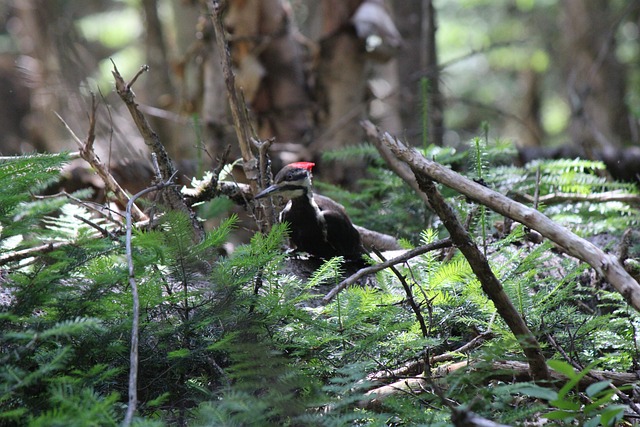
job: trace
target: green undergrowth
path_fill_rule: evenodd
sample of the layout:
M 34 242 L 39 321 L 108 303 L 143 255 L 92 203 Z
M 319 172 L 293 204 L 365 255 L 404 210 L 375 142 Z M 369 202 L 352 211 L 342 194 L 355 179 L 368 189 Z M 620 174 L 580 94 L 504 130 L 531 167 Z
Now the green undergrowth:
M 399 276 L 387 270 L 376 273 L 376 286 L 351 286 L 326 305 L 319 304 L 317 290 L 334 287 L 342 280 L 342 260 L 328 260 L 308 281 L 282 273 L 286 225 L 277 225 L 225 256 L 221 248 L 240 225 L 233 215 L 222 221 L 201 243 L 193 244 L 187 217 L 168 211 L 153 229 L 133 229 L 133 258 L 141 305 L 138 386 L 139 409 L 134 425 L 248 426 L 451 425 L 452 410 L 469 410 L 497 422 L 519 424 L 545 416 L 562 426 L 578 421 L 607 426 L 619 419 L 624 403 L 598 385 L 585 394 L 599 404 L 580 414 L 575 405 L 589 405 L 575 385 L 522 386 L 509 375 L 498 376 L 492 362 L 525 360 L 520 347 L 484 293 L 469 266 L 458 252 L 429 252 L 397 267 Z M 0 163 L 0 285 L 0 425 L 120 425 L 126 411 L 132 305 L 123 229 L 62 195 L 45 198 L 33 197 L 53 182 L 68 159 L 63 155 L 25 157 Z M 540 342 L 552 368 L 564 369 L 556 363 L 566 355 L 585 369 L 628 371 L 638 364 L 637 332 L 640 319 L 610 287 L 595 278 L 590 268 L 556 251 L 551 242 L 533 243 L 521 224 L 505 230 L 498 217 L 487 210 L 483 229 L 475 205 L 456 194 L 446 194 L 464 221 L 470 216 L 469 227 L 478 244 L 486 246 L 490 263 L 514 304 Z M 406 247 L 434 242 L 444 234 L 439 224 L 389 172 L 365 184 L 365 195 L 345 202 L 352 210 L 369 198 L 376 209 L 356 216 L 366 224 L 399 226 Z M 615 190 L 632 191 L 628 186 L 600 181 L 598 164 L 544 162 L 521 169 L 491 166 L 491 155 L 479 178 L 503 193 L 530 193 L 538 166 L 548 172 L 540 193 L 587 191 L 583 188 L 545 180 L 553 174 L 583 176 L 592 193 Z M 446 362 L 433 362 L 432 369 L 463 360 L 471 364 L 412 391 L 399 392 L 375 403 L 367 392 L 381 385 L 373 376 L 412 363 L 419 369 L 395 380 L 412 378 L 424 369 L 424 358 L 446 354 Z M 614 221 L 621 211 L 613 206 L 590 211 L 589 224 L 619 234 L 637 216 L 631 207 L 623 225 Z M 568 213 L 585 214 L 566 203 L 543 208 L 560 219 Z M 440 160 L 464 161 L 458 153 L 431 148 Z M 462 353 L 459 348 L 482 335 L 485 342 Z M 411 297 L 422 311 L 422 326 L 407 301 Z M 380 161 L 372 159 L 372 167 L 382 170 Z M 408 296 L 398 277 L 412 290 Z

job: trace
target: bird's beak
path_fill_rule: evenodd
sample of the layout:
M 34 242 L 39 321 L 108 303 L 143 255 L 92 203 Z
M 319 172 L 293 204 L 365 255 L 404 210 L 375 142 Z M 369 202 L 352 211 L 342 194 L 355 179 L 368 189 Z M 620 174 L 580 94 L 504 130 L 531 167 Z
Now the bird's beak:
M 281 190 L 280 186 L 276 184 L 274 184 L 263 190 L 257 194 L 254 198 L 254 199 L 258 199 L 263 198 L 273 193 L 276 193 Z

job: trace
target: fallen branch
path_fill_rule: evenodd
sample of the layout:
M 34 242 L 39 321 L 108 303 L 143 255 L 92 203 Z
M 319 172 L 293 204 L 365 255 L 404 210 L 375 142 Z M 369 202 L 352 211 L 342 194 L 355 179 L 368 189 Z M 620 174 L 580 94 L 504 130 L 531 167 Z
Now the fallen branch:
M 428 160 L 415 150 L 407 147 L 387 133 L 379 133 L 378 145 L 385 146 L 392 150 L 396 156 L 411 166 L 414 174 L 423 176 L 447 186 L 502 215 L 519 222 L 530 228 L 535 230 L 561 247 L 570 255 L 589 264 L 618 291 L 633 308 L 640 312 L 640 286 L 618 261 L 617 257 L 605 253 L 600 249 L 588 241 L 577 236 L 539 212 L 475 182 L 433 161 Z
M 424 193 L 420 189 L 413 173 L 408 165 L 397 158 L 389 148 L 378 143 L 379 139 L 377 128 L 370 121 L 366 120 L 361 122 L 361 126 L 363 127 L 367 139 L 376 146 L 380 154 L 392 171 L 410 186 L 426 205 L 429 206 L 430 202 Z
M 328 304 L 338 293 L 347 287 L 355 283 L 361 278 L 367 275 L 372 274 L 394 265 L 408 261 L 410 259 L 430 251 L 441 249 L 451 245 L 451 239 L 444 239 L 439 241 L 413 249 L 397 257 L 375 265 L 361 269 L 341 282 L 323 297 L 320 304 L 324 305 Z
M 431 202 L 431 206 L 449 232 L 452 240 L 465 258 L 479 281 L 484 292 L 493 303 L 498 313 L 505 322 L 518 341 L 532 369 L 531 374 L 536 381 L 547 380 L 549 375 L 545 359 L 538 341 L 504 290 L 501 283 L 492 270 L 486 257 L 478 247 L 458 219 L 454 210 L 446 202 L 431 179 L 424 175 L 416 173 L 416 178 L 420 187 L 428 197 Z
M 53 242 L 45 244 L 39 246 L 3 253 L 0 257 L 0 267 L 11 262 L 18 261 L 32 257 L 42 254 L 48 253 L 70 244 L 71 243 L 65 242 Z
M 640 205 L 640 195 L 634 194 L 624 193 L 617 191 L 611 191 L 602 193 L 588 194 L 554 193 L 553 193 L 538 197 L 538 202 L 548 205 L 557 203 L 574 202 L 589 202 L 593 203 L 618 202 Z M 521 200 L 525 202 L 533 203 L 535 198 L 527 194 L 516 194 L 515 197 L 517 200 Z
M 440 380 L 446 376 L 461 369 L 478 370 L 492 373 L 485 380 L 494 380 L 527 382 L 531 380 L 529 365 L 525 362 L 515 361 L 494 361 L 487 366 L 486 362 L 480 361 L 476 362 L 462 361 L 452 364 L 444 365 L 434 370 L 432 379 Z M 417 394 L 427 392 L 428 380 L 423 374 L 403 378 L 386 385 L 375 388 L 365 394 L 371 399 L 363 405 L 367 408 L 377 407 L 387 398 L 410 391 Z M 634 373 L 623 373 L 610 371 L 592 370 L 591 375 L 583 376 L 577 385 L 580 390 L 584 390 L 590 385 L 603 380 L 611 381 L 612 385 L 619 387 L 637 382 L 639 377 Z M 562 374 L 553 370 L 549 372 L 551 382 L 561 384 L 565 383 L 570 379 Z
M 363 245 L 367 248 L 374 248 L 383 251 L 387 251 L 400 250 L 401 248 L 396 238 L 387 234 L 374 231 L 354 224 L 354 226 L 360 235 Z
M 398 368 L 383 370 L 372 373 L 367 376 L 367 381 L 381 381 L 398 378 L 415 376 L 421 373 L 424 368 L 424 361 L 416 359 L 409 362 Z M 495 336 L 492 332 L 485 332 L 477 336 L 467 343 L 456 349 L 445 353 L 432 356 L 429 360 L 431 365 L 452 360 L 456 358 L 460 358 L 461 355 L 466 354 L 477 348 L 485 342 Z

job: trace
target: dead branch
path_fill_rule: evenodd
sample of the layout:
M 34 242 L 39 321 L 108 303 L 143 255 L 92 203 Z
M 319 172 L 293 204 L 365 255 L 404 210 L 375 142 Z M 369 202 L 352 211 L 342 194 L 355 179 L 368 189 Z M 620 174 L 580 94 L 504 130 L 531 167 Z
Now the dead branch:
M 468 370 L 480 370 L 493 373 L 486 380 L 518 381 L 523 382 L 531 380 L 529 365 L 525 362 L 515 361 L 492 361 L 488 367 L 483 361 L 474 362 L 463 361 L 452 364 L 443 365 L 434 370 L 432 378 L 439 380 L 448 375 L 461 369 L 468 368 Z M 428 385 L 428 379 L 421 374 L 407 378 L 401 379 L 389 384 L 372 389 L 365 394 L 372 399 L 364 404 L 366 408 L 378 407 L 384 400 L 394 395 L 410 391 L 417 394 L 425 392 Z M 582 378 L 577 386 L 581 390 L 598 381 L 608 380 L 616 387 L 635 383 L 639 380 L 635 373 L 624 373 L 609 371 L 591 370 L 592 376 L 588 375 Z M 557 371 L 550 371 L 550 380 L 554 383 L 562 384 L 568 381 L 567 377 Z
M 379 133 L 379 140 L 381 144 L 391 149 L 397 157 L 401 159 L 410 166 L 415 174 L 431 179 L 453 189 L 477 202 L 486 206 L 498 213 L 521 223 L 528 227 L 537 231 L 564 249 L 568 254 L 589 264 L 618 291 L 633 308 L 640 311 L 640 284 L 634 280 L 619 262 L 616 256 L 607 254 L 591 243 L 575 235 L 565 228 L 554 222 L 541 213 L 477 183 L 433 161 L 426 159 L 417 151 L 407 147 L 387 133 Z
M 95 135 L 94 131 L 96 106 L 95 108 L 95 98 L 93 102 L 90 119 L 90 128 L 88 134 L 87 140 L 83 143 L 59 114 L 55 113 L 58 118 L 63 124 L 80 149 L 79 154 L 86 162 L 90 164 L 103 181 L 107 189 L 111 191 L 121 205 L 126 206 L 129 200 L 128 196 L 124 190 L 111 174 L 108 169 L 99 158 L 93 149 L 93 144 Z M 146 215 L 135 205 L 132 208 L 132 213 L 137 221 L 142 221 L 147 219 Z
M 354 224 L 354 226 L 359 233 L 363 244 L 367 248 L 374 248 L 383 251 L 387 251 L 400 250 L 401 248 L 396 238 L 387 234 L 374 231 Z
M 158 135 L 154 132 L 146 118 L 139 108 L 135 100 L 135 95 L 132 89 L 132 85 L 142 73 L 148 71 L 148 66 L 142 66 L 138 72 L 130 82 L 126 83 L 112 60 L 113 68 L 112 75 L 114 76 L 116 91 L 127 107 L 145 143 L 156 157 L 163 180 L 167 181 L 177 173 L 170 158 Z M 204 230 L 194 211 L 189 207 L 176 186 L 165 186 L 162 194 L 165 202 L 170 208 L 184 213 L 190 218 L 195 240 L 202 240 L 204 237 Z
M 126 254 L 128 266 L 129 278 L 129 282 L 131 289 L 133 302 L 132 323 L 130 358 L 130 365 L 128 391 L 129 395 L 127 410 L 123 424 L 124 427 L 131 426 L 136 409 L 137 401 L 138 348 L 139 328 L 139 317 L 140 307 L 137 283 L 135 279 L 134 267 L 131 242 L 132 238 L 132 207 L 137 199 L 153 191 L 158 191 L 173 185 L 174 173 L 167 181 L 159 183 L 151 187 L 145 189 L 132 196 L 126 207 Z
M 18 261 L 32 257 L 38 255 L 48 253 L 65 246 L 70 244 L 66 242 L 54 242 L 24 249 L 20 250 L 13 251 L 0 255 L 0 267 L 11 262 Z
M 630 204 L 640 205 L 640 195 L 624 193 L 617 191 L 610 191 L 608 192 L 589 194 L 553 193 L 538 197 L 538 202 L 548 205 L 557 203 L 574 202 L 588 202 L 593 203 L 620 202 Z M 517 200 L 524 202 L 533 203 L 535 198 L 527 194 L 517 194 L 513 197 Z
M 380 143 L 378 132 L 378 130 L 374 124 L 367 120 L 360 122 L 365 132 L 368 141 L 374 144 L 378 150 L 381 156 L 394 173 L 395 173 L 409 185 L 428 207 L 430 203 L 427 197 L 420 189 L 413 173 L 407 164 L 399 160 L 387 146 Z
M 531 374 L 536 381 L 547 379 L 549 375 L 545 359 L 537 339 L 529 329 L 526 323 L 505 292 L 500 281 L 493 272 L 486 257 L 478 247 L 458 219 L 453 209 L 446 202 L 431 179 L 421 174 L 416 174 L 416 178 L 421 189 L 427 194 L 433 209 L 449 232 L 452 240 L 465 257 L 479 281 L 485 294 L 490 298 L 498 312 L 518 341 L 532 368 Z
M 361 269 L 357 272 L 344 280 L 323 297 L 321 304 L 326 305 L 341 291 L 350 285 L 357 282 L 361 278 L 367 275 L 372 274 L 394 265 L 408 261 L 410 259 L 430 251 L 441 249 L 451 245 L 451 239 L 444 239 L 439 241 L 413 249 L 397 257 L 375 265 Z
M 253 193 L 257 192 L 259 176 L 258 163 L 252 151 L 250 142 L 253 136 L 253 133 L 245 104 L 236 84 L 229 51 L 222 22 L 221 9 L 220 1 L 208 0 L 206 3 L 207 8 L 213 27 L 217 44 L 221 55 L 222 67 L 230 105 L 230 109 L 239 145 L 243 160 L 243 169 L 247 178 L 250 182 Z
M 424 361 L 415 359 L 398 368 L 391 370 L 382 370 L 368 375 L 367 380 L 372 381 L 382 381 L 386 379 L 393 379 L 403 377 L 419 375 L 424 370 Z M 486 341 L 494 337 L 493 332 L 485 332 L 477 336 L 467 343 L 456 349 L 442 354 L 432 356 L 429 360 L 431 365 L 452 360 L 456 358 L 460 358 L 460 355 L 469 353 L 473 349 L 477 348 Z
M 406 301 L 409 305 L 414 313 L 419 325 L 424 338 L 428 338 L 429 334 L 429 330 L 423 316 L 420 306 L 416 301 L 413 295 L 412 289 L 406 279 L 406 276 L 401 273 L 394 265 L 389 265 L 389 268 L 398 279 L 400 282 L 406 294 Z M 374 250 L 376 254 L 383 262 L 387 261 L 380 251 Z

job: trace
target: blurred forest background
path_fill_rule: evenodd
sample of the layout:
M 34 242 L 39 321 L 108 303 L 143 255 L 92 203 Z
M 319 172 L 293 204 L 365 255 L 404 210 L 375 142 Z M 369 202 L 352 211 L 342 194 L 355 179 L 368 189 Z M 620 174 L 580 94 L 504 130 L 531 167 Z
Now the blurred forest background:
M 358 120 L 369 117 L 383 129 L 404 138 L 414 145 L 434 144 L 462 148 L 488 124 L 490 137 L 510 140 L 520 150 L 516 163 L 539 157 L 578 156 L 605 161 L 617 178 L 634 179 L 638 162 L 633 163 L 640 138 L 640 3 L 634 0 L 461 0 L 455 1 L 405 0 L 291 0 L 239 0 L 230 2 L 225 20 L 237 73 L 260 138 L 276 138 L 271 152 L 276 165 L 299 159 L 320 161 L 318 172 L 323 179 L 352 187 L 364 170 L 363 162 L 329 164 L 320 156 L 328 150 L 362 143 L 364 136 Z M 0 3 L 0 154 L 75 150 L 75 144 L 53 112 L 57 112 L 81 136 L 88 128 L 89 92 L 97 92 L 108 107 L 99 110 L 97 148 L 124 186 L 134 191 L 150 181 L 149 157 L 123 106 L 114 100 L 112 71 L 114 62 L 126 78 L 131 78 L 143 63 L 151 67 L 135 86 L 138 101 L 185 178 L 202 173 L 228 144 L 239 157 L 229 116 L 220 63 L 209 21 L 202 16 L 203 4 L 193 0 L 11 0 Z M 86 186 L 93 178 L 77 176 Z

